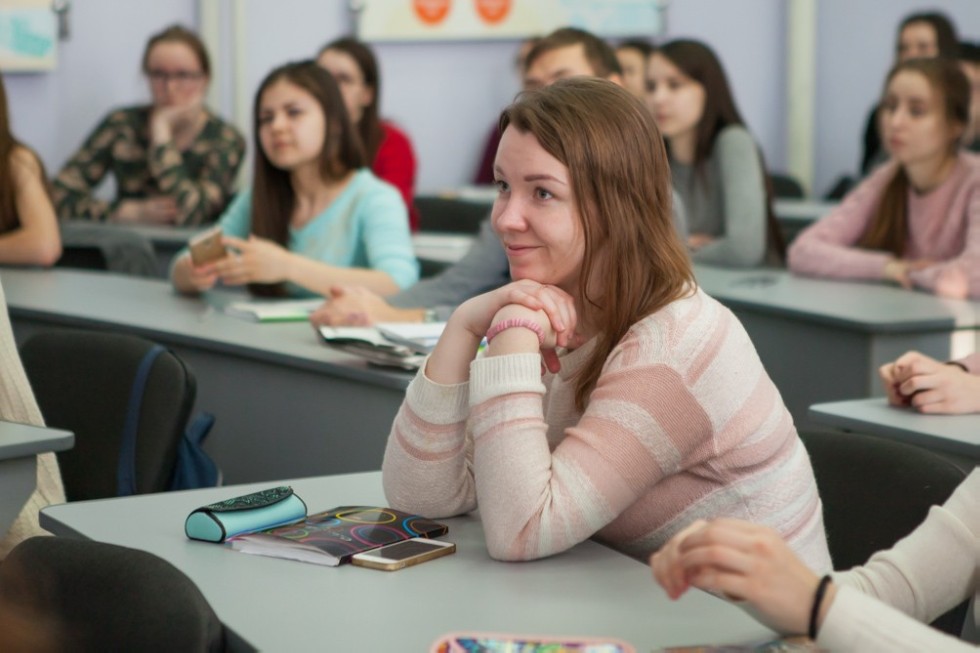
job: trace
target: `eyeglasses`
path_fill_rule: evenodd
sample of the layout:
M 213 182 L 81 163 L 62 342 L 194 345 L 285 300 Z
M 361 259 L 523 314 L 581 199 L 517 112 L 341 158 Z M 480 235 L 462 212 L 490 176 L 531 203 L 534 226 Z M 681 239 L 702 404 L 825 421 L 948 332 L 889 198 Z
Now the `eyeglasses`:
M 179 85 L 187 85 L 199 80 L 205 76 L 202 72 L 182 71 L 169 72 L 160 70 L 151 70 L 147 73 L 151 82 L 157 84 L 164 85 L 171 81 L 175 82 Z

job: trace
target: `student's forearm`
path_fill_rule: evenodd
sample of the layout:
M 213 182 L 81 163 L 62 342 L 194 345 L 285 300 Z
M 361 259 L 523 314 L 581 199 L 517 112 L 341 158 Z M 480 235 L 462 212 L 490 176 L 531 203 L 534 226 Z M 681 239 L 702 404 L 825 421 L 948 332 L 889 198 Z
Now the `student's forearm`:
M 359 285 L 381 296 L 388 296 L 398 291 L 399 287 L 391 276 L 386 272 L 364 268 L 346 268 L 325 264 L 294 253 L 289 253 L 288 271 L 286 280 L 323 296 L 329 296 L 331 287 L 337 285 Z
M 57 231 L 46 233 L 42 231 L 21 228 L 0 236 L 0 263 L 19 265 L 37 265 L 49 267 L 55 264 L 60 257 L 62 250 L 60 237 Z
M 173 264 L 171 272 L 171 280 L 174 287 L 177 291 L 186 294 L 199 294 L 200 290 L 194 286 L 191 280 L 191 261 L 189 255 L 184 254 Z

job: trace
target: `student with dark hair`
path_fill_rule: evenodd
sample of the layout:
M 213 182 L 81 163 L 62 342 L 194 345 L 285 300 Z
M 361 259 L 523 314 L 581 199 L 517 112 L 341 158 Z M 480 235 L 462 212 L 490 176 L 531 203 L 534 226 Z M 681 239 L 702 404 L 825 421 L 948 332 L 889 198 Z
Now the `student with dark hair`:
M 650 58 L 647 76 L 647 102 L 666 140 L 674 188 L 681 198 L 687 215 L 689 235 L 687 242 L 694 262 L 730 266 L 749 267 L 782 260 L 782 240 L 771 209 L 771 194 L 761 152 L 740 115 L 720 61 L 707 45 L 693 40 L 675 40 L 656 48 Z
M 211 222 L 219 216 L 232 194 L 235 180 L 245 149 L 244 139 L 236 129 L 210 112 L 203 103 L 210 77 L 210 64 L 206 50 L 198 35 L 176 24 L 149 38 L 142 60 L 142 68 L 149 81 L 152 104 L 114 110 L 97 127 L 60 171 L 54 182 L 54 199 L 60 217 L 131 223 L 194 225 Z M 118 198 L 108 203 L 93 196 L 94 189 L 109 172 L 115 177 Z
M 636 38 L 623 41 L 618 44 L 615 50 L 616 56 L 621 66 L 624 87 L 642 100 L 646 94 L 646 75 L 648 60 L 654 49 L 653 45 L 645 39 Z
M 823 277 L 895 281 L 904 288 L 921 288 L 946 297 L 980 297 L 980 158 L 961 151 L 960 143 L 969 120 L 969 84 L 955 61 L 950 59 L 910 59 L 893 67 L 887 78 L 880 105 L 882 132 L 893 157 L 848 195 L 839 207 L 799 235 L 789 250 L 789 268 L 797 273 Z
M 576 76 L 589 75 L 609 79 L 621 84 L 622 70 L 613 50 L 600 38 L 584 30 L 568 27 L 556 30 L 535 44 L 527 55 L 523 86 L 527 90 L 542 88 L 560 79 Z
M 48 192 L 47 180 L 43 165 L 36 153 L 16 139 L 11 130 L 5 87 L 0 76 L 0 264 L 52 266 L 61 255 L 61 241 L 56 216 Z
M 451 316 L 436 347 L 408 389 L 390 434 L 382 467 L 384 489 L 390 505 L 431 517 L 447 517 L 479 508 L 490 556 L 505 560 L 530 560 L 559 553 L 593 536 L 623 552 L 644 558 L 698 516 L 752 515 L 791 539 L 795 550 L 818 570 L 831 567 L 811 465 L 787 410 L 737 318 L 697 287 L 687 252 L 672 223 L 670 182 L 663 140 L 645 104 L 621 87 L 601 79 L 575 77 L 523 94 L 501 115 L 502 138 L 495 165 L 499 193 L 492 211 L 493 228 L 503 243 L 514 282 L 464 302 Z
M 213 263 L 195 267 L 188 254 L 179 255 L 172 268 L 172 281 L 178 290 L 194 293 L 211 288 L 218 280 L 229 285 L 249 284 L 255 294 L 327 295 L 333 284 L 358 284 L 384 296 L 416 282 L 419 268 L 413 252 L 404 204 L 394 187 L 377 179 L 369 170 L 361 141 L 349 119 L 338 87 L 332 75 L 312 61 L 287 64 L 272 71 L 263 81 L 255 97 L 254 110 L 255 169 L 252 187 L 239 193 L 220 221 L 224 243 L 235 253 Z
M 959 57 L 960 66 L 971 85 L 971 92 L 970 109 L 971 117 L 969 126 L 963 140 L 965 148 L 974 152 L 980 152 L 980 44 L 969 42 L 961 42 Z
M 407 135 L 390 121 L 381 119 L 379 106 L 381 90 L 380 72 L 374 52 L 364 43 L 350 37 L 345 37 L 327 44 L 319 52 L 316 61 L 333 75 L 339 87 L 350 118 L 362 138 L 368 162 L 375 176 L 395 186 L 399 191 L 407 207 L 412 230 L 418 230 L 419 215 L 414 203 L 417 164 L 413 147 Z
M 956 30 L 951 20 L 944 13 L 932 11 L 914 13 L 905 17 L 900 24 L 896 35 L 895 52 L 895 62 L 900 63 L 910 59 L 940 57 L 950 59 L 957 59 L 959 51 Z M 864 131 L 863 148 L 861 163 L 861 174 L 866 176 L 876 167 L 888 159 L 888 151 L 883 145 L 880 133 L 881 129 L 878 121 L 879 115 L 877 104 L 869 114 Z

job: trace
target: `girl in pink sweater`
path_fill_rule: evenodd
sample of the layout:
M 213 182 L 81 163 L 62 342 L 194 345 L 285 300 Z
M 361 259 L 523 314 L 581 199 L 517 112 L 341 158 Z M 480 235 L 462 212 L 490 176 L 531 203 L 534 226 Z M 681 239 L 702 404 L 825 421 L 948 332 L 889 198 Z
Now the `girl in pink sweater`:
M 391 506 L 438 518 L 480 509 L 490 555 L 503 560 L 528 560 L 561 552 L 592 536 L 630 554 L 644 558 L 694 519 L 725 516 L 761 521 L 778 531 L 814 569 L 830 569 L 819 500 L 809 460 L 776 388 L 767 375 L 744 329 L 731 312 L 696 288 L 686 250 L 672 226 L 668 166 L 661 136 L 644 106 L 625 90 L 607 81 L 577 77 L 523 94 L 501 117 L 502 138 L 494 166 L 499 193 L 492 212 L 493 225 L 506 250 L 514 283 L 466 301 L 453 313 L 436 348 L 410 386 L 390 434 L 383 464 L 383 485 Z M 483 355 L 476 354 L 484 335 L 489 344 Z
M 840 207 L 802 233 L 788 250 L 789 269 L 800 274 L 838 278 L 892 280 L 906 288 L 919 287 L 949 298 L 980 297 L 980 158 L 960 151 L 960 141 L 969 118 L 970 85 L 956 63 L 942 59 L 914 59 L 897 64 L 889 74 L 880 111 L 881 128 L 893 160 L 881 167 L 844 199 Z

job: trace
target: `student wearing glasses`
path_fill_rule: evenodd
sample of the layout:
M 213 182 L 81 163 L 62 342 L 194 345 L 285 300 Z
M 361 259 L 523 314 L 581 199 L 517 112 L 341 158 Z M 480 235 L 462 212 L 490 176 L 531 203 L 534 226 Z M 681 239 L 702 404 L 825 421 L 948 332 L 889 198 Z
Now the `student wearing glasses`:
M 211 222 L 218 217 L 230 198 L 234 181 L 243 158 L 245 142 L 238 130 L 211 113 L 203 101 L 210 79 L 209 56 L 198 35 L 176 24 L 151 37 L 144 51 L 142 66 L 150 85 L 152 104 L 114 110 L 101 122 L 61 170 L 54 182 L 54 196 L 57 212 L 62 219 L 78 218 L 126 223 L 196 225 Z M 92 195 L 95 188 L 109 172 L 114 176 L 117 186 L 117 198 L 109 203 Z

